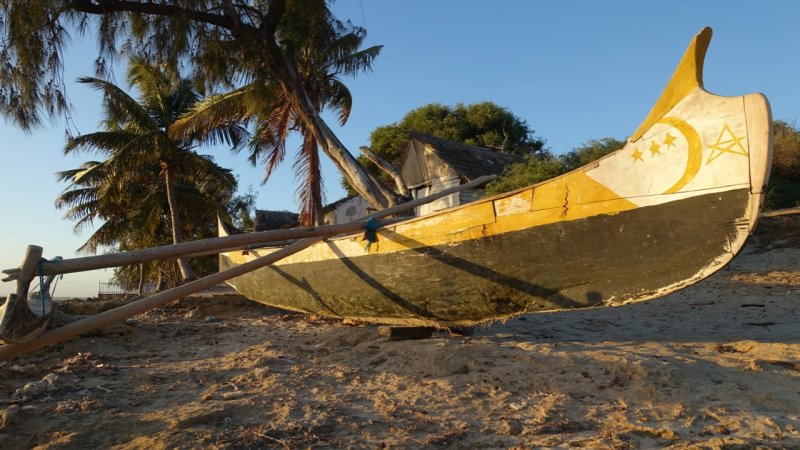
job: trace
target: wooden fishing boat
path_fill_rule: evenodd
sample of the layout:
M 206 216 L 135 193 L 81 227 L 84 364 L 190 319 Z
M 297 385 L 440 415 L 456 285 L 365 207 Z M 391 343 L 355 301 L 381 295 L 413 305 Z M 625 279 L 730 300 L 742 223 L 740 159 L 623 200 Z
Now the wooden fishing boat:
M 727 264 L 741 248 L 756 223 L 770 169 L 772 146 L 771 118 L 768 102 L 761 93 L 727 98 L 703 90 L 702 67 L 712 30 L 705 28 L 693 39 L 668 85 L 645 120 L 623 148 L 590 165 L 538 185 L 383 227 L 377 233 L 377 241 L 365 249 L 362 233 L 322 241 L 272 265 L 229 280 L 229 284 L 246 297 L 271 306 L 318 315 L 393 325 L 446 327 L 469 326 L 531 312 L 618 305 L 655 298 L 697 282 Z M 221 253 L 221 271 L 275 250 L 265 249 Z

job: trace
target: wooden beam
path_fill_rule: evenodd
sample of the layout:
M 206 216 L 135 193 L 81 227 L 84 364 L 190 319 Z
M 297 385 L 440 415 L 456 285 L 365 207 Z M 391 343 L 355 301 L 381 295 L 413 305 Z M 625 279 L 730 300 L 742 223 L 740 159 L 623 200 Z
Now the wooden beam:
M 800 207 L 794 207 L 796 208 L 790 208 L 777 210 L 765 211 L 758 216 L 763 217 L 776 217 L 788 215 L 800 214 Z
M 43 333 L 37 339 L 24 343 L 0 345 L 0 360 L 10 359 L 25 353 L 64 341 L 84 333 L 101 328 L 136 315 L 199 291 L 214 286 L 227 280 L 266 266 L 308 247 L 324 239 L 325 235 L 301 240 L 270 254 L 241 265 L 159 293 L 151 296 L 66 325 Z
M 80 272 L 104 268 L 124 266 L 190 255 L 201 256 L 244 248 L 255 245 L 265 246 L 274 242 L 309 238 L 321 236 L 325 237 L 340 234 L 356 232 L 363 230 L 363 222 L 352 222 L 352 223 L 282 230 L 275 230 L 220 237 L 112 254 L 66 259 L 56 262 L 46 262 L 42 264 L 44 275 Z M 362 219 L 389 217 L 453 193 L 481 185 L 493 180 L 495 176 L 479 177 L 472 182 L 444 190 L 428 196 L 370 214 Z M 1 281 L 10 281 L 19 278 L 20 268 L 2 270 L 8 276 Z
M 328 236 L 342 233 L 353 232 L 363 229 L 363 224 L 357 223 L 351 223 L 322 227 L 314 227 L 277 230 L 228 236 L 220 238 L 213 238 L 111 254 L 65 259 L 56 263 L 47 262 L 43 264 L 44 275 L 79 272 L 104 268 L 124 266 L 177 257 L 192 254 L 197 256 L 218 253 L 222 251 L 239 248 L 257 244 L 267 244 L 274 241 L 279 241 L 309 238 L 319 236 Z M 19 275 L 19 269 L 7 269 L 2 272 L 8 275 L 3 281 L 16 280 Z
M 320 232 L 315 236 L 299 240 L 288 246 L 267 255 L 229 269 L 125 305 L 63 326 L 43 333 L 37 338 L 25 343 L 11 343 L 0 346 L 0 360 L 4 360 L 67 340 L 90 331 L 101 328 L 186 296 L 193 293 L 216 285 L 230 279 L 253 271 L 271 264 L 338 233 L 338 228 L 320 227 L 325 229 L 328 233 Z M 369 215 L 365 219 L 386 217 L 434 200 L 445 195 L 482 184 L 492 180 L 494 175 L 477 179 L 470 183 L 446 190 L 431 196 L 392 207 Z

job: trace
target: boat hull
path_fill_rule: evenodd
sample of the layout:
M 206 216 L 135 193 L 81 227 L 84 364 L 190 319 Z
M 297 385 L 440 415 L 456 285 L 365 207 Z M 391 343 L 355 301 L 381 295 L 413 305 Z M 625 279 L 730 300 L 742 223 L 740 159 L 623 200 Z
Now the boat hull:
M 702 88 L 702 62 L 712 32 L 705 28 L 691 43 L 670 82 L 646 119 L 622 149 L 582 168 L 537 185 L 388 226 L 378 231 L 378 241 L 365 249 L 362 236 L 347 236 L 320 242 L 269 267 L 233 279 L 229 283 L 248 298 L 285 309 L 375 323 L 445 327 L 474 325 L 530 312 L 617 305 L 650 299 L 678 290 L 713 273 L 733 258 L 754 228 L 765 193 L 772 156 L 772 122 L 768 102 L 760 93 L 729 98 L 709 93 Z M 245 263 L 273 249 L 221 254 L 221 269 Z
M 613 305 L 655 297 L 700 279 L 729 261 L 748 233 L 749 189 L 736 189 L 623 212 L 551 224 L 443 245 L 419 247 L 403 251 L 272 266 L 258 270 L 232 280 L 232 285 L 246 297 L 277 307 L 308 313 L 395 325 L 452 326 L 474 325 L 530 312 Z M 223 255 L 221 269 L 239 264 L 239 259 L 251 259 L 258 254 Z

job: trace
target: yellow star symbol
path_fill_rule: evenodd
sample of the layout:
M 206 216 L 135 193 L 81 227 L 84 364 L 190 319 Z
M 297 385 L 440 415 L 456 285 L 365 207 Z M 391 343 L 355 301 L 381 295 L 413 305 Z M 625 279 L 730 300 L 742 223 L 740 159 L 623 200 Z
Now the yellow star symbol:
M 663 145 L 666 145 L 668 149 L 672 146 L 676 145 L 673 142 L 675 141 L 676 137 L 673 136 L 668 133 L 667 133 L 663 143 Z
M 719 135 L 716 143 L 710 146 L 712 151 L 706 163 L 708 164 L 720 156 L 724 153 L 737 154 L 737 155 L 748 156 L 748 152 L 743 145 L 742 141 L 745 137 L 738 137 L 733 133 L 728 124 L 725 124 Z
M 660 150 L 660 145 L 655 142 L 653 142 L 650 147 L 649 150 L 651 152 L 651 156 L 655 156 L 656 154 L 660 154 L 659 148 Z
M 631 156 L 632 156 L 633 160 L 636 161 L 643 161 L 642 154 L 638 149 L 635 149 Z

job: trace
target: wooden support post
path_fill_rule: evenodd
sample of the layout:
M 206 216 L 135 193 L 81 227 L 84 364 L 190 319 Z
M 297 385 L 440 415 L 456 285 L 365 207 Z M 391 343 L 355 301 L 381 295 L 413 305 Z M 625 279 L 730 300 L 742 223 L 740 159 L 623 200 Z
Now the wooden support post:
M 19 269 L 19 274 L 17 278 L 17 282 L 16 293 L 17 297 L 24 298 L 26 299 L 31 282 L 36 274 L 37 265 L 39 264 L 43 253 L 43 247 L 34 245 L 27 246 L 25 255 L 22 263 Z
M 31 341 L 41 334 L 47 325 L 52 307 L 52 301 L 48 295 L 34 303 L 40 303 L 42 307 L 33 309 L 29 306 L 28 297 L 30 285 L 36 274 L 43 251 L 42 247 L 31 245 L 27 247 L 25 256 L 19 270 L 17 281 L 16 292 L 8 295 L 5 303 L 0 308 L 0 339 L 8 342 L 21 343 Z

